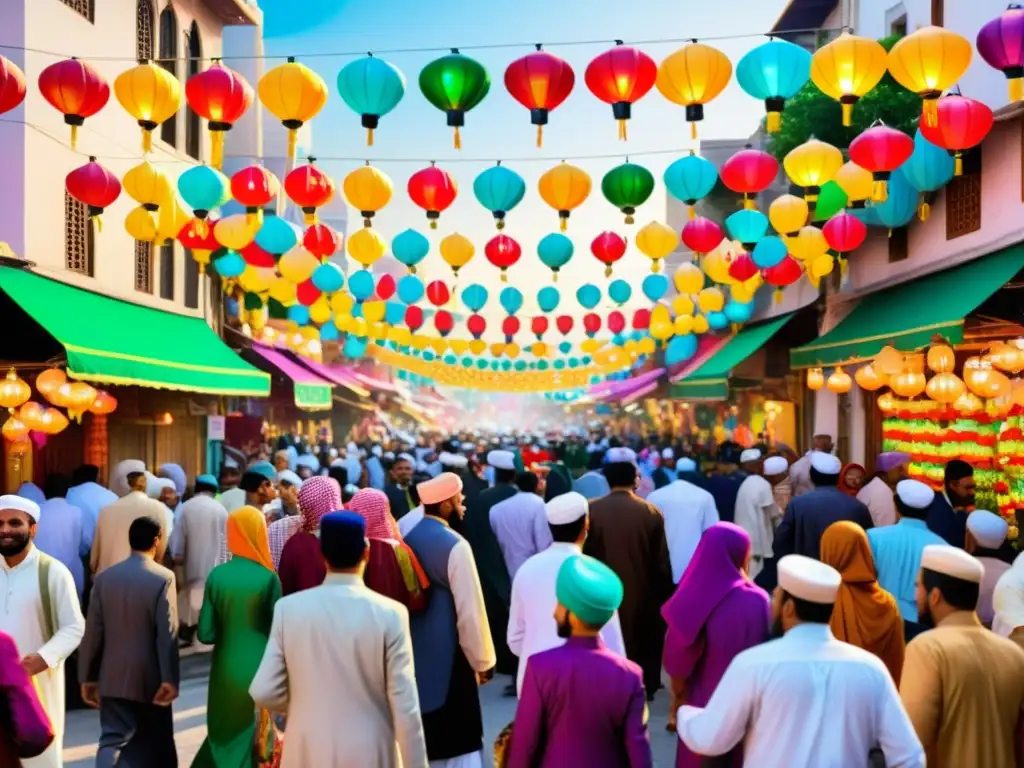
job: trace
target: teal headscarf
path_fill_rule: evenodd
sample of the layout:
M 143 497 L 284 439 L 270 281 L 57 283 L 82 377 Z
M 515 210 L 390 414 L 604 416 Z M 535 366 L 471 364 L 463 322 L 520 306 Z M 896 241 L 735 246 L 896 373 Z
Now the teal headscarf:
M 556 581 L 556 595 L 559 602 L 582 621 L 594 627 L 601 627 L 610 620 L 622 601 L 624 590 L 621 580 L 610 568 L 594 558 L 583 555 L 575 555 L 565 560 L 559 569 Z

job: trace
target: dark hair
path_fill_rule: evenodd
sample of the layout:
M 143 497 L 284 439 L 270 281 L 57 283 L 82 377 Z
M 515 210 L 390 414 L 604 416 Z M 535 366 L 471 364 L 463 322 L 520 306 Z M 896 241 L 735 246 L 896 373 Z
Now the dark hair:
M 350 483 L 347 467 L 342 466 L 329 467 L 328 476 L 338 482 L 339 486 L 343 488 Z M 356 478 L 357 482 L 360 478 Z
M 784 590 L 782 591 L 782 602 L 789 600 L 793 601 L 795 611 L 796 615 L 802 622 L 824 624 L 829 624 L 833 612 L 834 604 L 830 603 L 826 604 L 813 602 L 798 598 Z
M 810 478 L 814 486 L 819 487 L 833 487 L 838 486 L 841 473 L 831 474 L 822 473 L 812 467 L 810 470 Z
M 938 589 L 945 602 L 959 610 L 974 611 L 977 606 L 981 586 L 977 583 L 971 582 L 925 568 L 922 568 L 922 582 L 926 593 L 930 593 L 932 589 Z
M 160 523 L 151 517 L 144 516 L 134 520 L 130 525 L 128 534 L 130 547 L 133 551 L 144 552 L 153 548 L 156 539 L 160 536 L 162 531 Z
M 352 485 L 347 483 L 346 485 L 342 486 L 342 500 L 343 504 L 348 504 L 354 497 L 356 492 L 351 491 Z
M 517 474 L 515 469 L 503 469 L 495 468 L 495 483 L 501 483 L 508 484 L 516 482 Z
M 560 524 L 548 524 L 553 540 L 560 543 L 575 543 L 579 538 L 586 524 L 587 516 L 585 515 L 577 520 L 570 523 Z
M 973 476 L 974 472 L 970 464 L 959 459 L 953 459 L 946 464 L 944 472 L 944 484 L 948 486 L 957 482 L 965 478 Z
M 894 494 L 894 500 L 896 508 L 900 516 L 920 520 L 926 519 L 931 505 L 921 509 L 913 508 L 908 505 L 900 498 L 898 494 Z
M 241 469 L 236 466 L 230 466 L 224 463 L 220 470 L 220 477 L 223 478 L 230 475 L 241 475 Z
M 50 474 L 45 477 L 44 486 L 44 493 L 47 499 L 60 498 L 65 497 L 69 489 L 69 484 L 68 480 L 64 475 L 58 474 Z
M 427 515 L 437 516 L 441 516 L 441 504 L 440 503 L 436 504 L 424 504 L 424 514 Z
M 413 463 L 408 457 L 404 456 L 398 456 L 393 460 L 392 469 L 400 463 L 408 463 L 412 467 Z
M 527 471 L 517 473 L 515 482 L 521 492 L 530 493 L 536 493 L 539 483 L 539 476 L 533 472 Z
M 211 493 L 216 494 L 219 489 L 217 486 L 198 481 L 195 483 L 194 494 L 205 493 Z
M 72 485 L 75 486 L 90 482 L 98 482 L 99 476 L 99 467 L 89 464 L 83 464 L 76 468 L 72 474 Z
M 637 468 L 632 462 L 611 462 L 603 465 L 602 470 L 603 475 L 607 480 L 611 488 L 622 487 L 627 487 L 631 488 L 635 486 Z
M 331 568 L 338 570 L 354 568 L 361 560 L 368 545 L 365 538 L 358 547 L 356 542 L 346 540 L 342 537 L 329 536 L 325 537 L 321 531 L 320 541 L 321 551 L 325 559 Z
M 129 486 L 133 486 L 139 478 L 145 476 L 145 472 L 129 472 L 126 476 L 126 481 Z

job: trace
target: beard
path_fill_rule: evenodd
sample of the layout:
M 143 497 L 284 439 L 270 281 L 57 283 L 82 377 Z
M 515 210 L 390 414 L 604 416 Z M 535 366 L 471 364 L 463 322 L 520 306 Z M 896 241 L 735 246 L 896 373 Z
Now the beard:
M 773 639 L 777 639 L 782 637 L 785 634 L 781 618 L 780 616 L 773 621 L 771 629 L 770 636 Z
M 25 550 L 29 543 L 30 539 L 28 532 L 12 534 L 0 539 L 0 556 L 7 557 L 16 556 Z
M 924 611 L 918 610 L 918 624 L 929 629 L 934 629 L 936 625 L 933 617 L 929 609 L 926 607 Z
M 569 639 L 572 635 L 572 627 L 567 615 L 564 620 L 560 621 L 557 626 L 557 634 L 560 639 Z

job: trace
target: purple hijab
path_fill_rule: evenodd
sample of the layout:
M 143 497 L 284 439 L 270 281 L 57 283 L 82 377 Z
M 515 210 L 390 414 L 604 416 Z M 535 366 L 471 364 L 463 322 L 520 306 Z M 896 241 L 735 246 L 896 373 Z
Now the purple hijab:
M 688 645 L 693 643 L 716 608 L 731 591 L 749 583 L 742 569 L 751 547 L 750 537 L 740 526 L 720 521 L 705 531 L 687 568 L 675 592 L 662 608 L 662 615 L 669 627 L 677 633 L 684 644 Z

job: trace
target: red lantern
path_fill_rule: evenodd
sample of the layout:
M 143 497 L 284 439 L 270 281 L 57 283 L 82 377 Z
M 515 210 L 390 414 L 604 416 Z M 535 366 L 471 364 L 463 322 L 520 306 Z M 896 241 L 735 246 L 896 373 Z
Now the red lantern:
M 872 172 L 874 181 L 873 200 L 882 202 L 887 199 L 887 183 L 892 171 L 908 160 L 914 151 L 914 140 L 903 132 L 881 124 L 870 127 L 855 138 L 849 147 L 849 158 L 858 166 Z
M 467 328 L 471 334 L 475 339 L 480 339 L 486 330 L 487 326 L 485 319 L 481 316 L 477 314 L 472 314 L 467 320 Z
M 853 251 L 863 243 L 867 234 L 867 227 L 858 217 L 841 210 L 829 219 L 822 228 L 823 235 L 829 247 L 838 252 L 841 255 Z
M 223 163 L 224 133 L 230 130 L 252 104 L 254 96 L 253 89 L 243 76 L 216 60 L 209 68 L 188 78 L 185 88 L 185 97 L 190 108 L 202 118 L 207 120 L 211 143 L 211 165 L 219 170 Z
M 206 266 L 209 262 L 211 254 L 222 247 L 214 237 L 214 226 L 217 221 L 216 217 L 208 217 L 204 221 L 197 218 L 189 219 L 179 232 L 177 238 L 183 248 L 188 249 L 199 266 L 200 274 L 205 274 Z
M 415 331 L 422 327 L 424 319 L 423 311 L 419 306 L 411 305 L 406 308 L 404 320 L 406 325 L 411 331 Z
M 43 97 L 56 109 L 64 115 L 64 122 L 71 127 L 70 147 L 74 150 L 77 146 L 77 128 L 83 124 L 85 119 L 97 113 L 107 104 L 110 94 L 109 85 L 95 69 L 88 64 L 72 58 L 49 65 L 39 75 L 38 86 Z
M 939 99 L 937 105 L 937 118 L 934 125 L 929 125 L 926 120 L 920 126 L 921 134 L 930 142 L 947 150 L 955 159 L 955 175 L 962 175 L 962 152 L 978 145 L 988 134 L 993 124 L 994 118 L 991 108 L 980 102 L 957 94 L 951 94 Z
M 686 222 L 682 230 L 681 237 L 683 244 L 696 254 L 706 254 L 715 249 L 724 239 L 724 234 L 720 226 L 712 220 L 699 216 Z
M 642 308 L 635 311 L 633 318 L 632 327 L 636 330 L 643 330 L 649 327 L 651 316 L 651 311 L 645 308 Z
M 619 334 L 625 329 L 626 321 L 622 312 L 615 310 L 608 315 L 606 323 L 609 330 L 614 334 Z
M 450 313 L 443 310 L 438 310 L 434 317 L 434 324 L 435 328 L 442 337 L 446 337 L 452 330 L 454 326 L 454 321 Z
M 105 208 L 111 205 L 121 194 L 121 184 L 114 174 L 96 162 L 96 157 L 90 157 L 88 163 L 70 172 L 66 177 L 65 186 L 71 196 L 88 207 L 88 215 L 96 220 L 97 229 L 102 229 L 102 223 L 99 218 Z
M 744 282 L 753 277 L 758 273 L 759 269 L 749 254 L 744 252 L 734 257 L 729 266 L 728 274 L 731 278 L 740 282 Z
M 657 66 L 653 59 L 636 49 L 616 40 L 616 47 L 599 55 L 588 64 L 585 74 L 586 85 L 597 98 L 613 106 L 613 116 L 618 122 L 620 139 L 624 141 L 627 137 L 626 122 L 631 116 L 631 105 L 647 94 L 654 86 L 657 76 Z
M 304 306 L 311 306 L 323 294 L 313 283 L 311 278 L 297 285 L 296 292 L 296 296 L 298 303 Z
M 514 336 L 518 333 L 521 327 L 521 324 L 518 318 L 514 316 L 507 316 L 502 322 L 502 331 L 506 338 L 506 342 L 510 342 Z
M 542 147 L 542 127 L 548 122 L 548 112 L 558 107 L 570 95 L 575 83 L 575 75 L 570 65 L 562 59 L 541 50 L 541 45 L 537 44 L 537 51 L 514 61 L 506 69 L 504 77 L 506 88 L 517 101 L 531 111 L 531 123 L 537 126 L 537 146 Z
M 572 330 L 574 326 L 574 321 L 572 317 L 567 315 L 563 315 L 556 318 L 556 325 L 559 331 L 564 335 L 568 335 Z
M 273 254 L 271 254 L 258 245 L 255 240 L 240 250 L 240 254 L 248 265 L 261 268 L 272 268 L 276 266 L 276 260 Z
M 276 176 L 261 165 L 252 165 L 237 171 L 231 178 L 231 192 L 235 200 L 246 208 L 246 212 L 251 216 L 261 214 L 263 208 L 269 204 L 279 191 L 280 185 Z
M 536 336 L 539 341 L 542 337 L 545 332 L 546 333 L 549 328 L 549 321 L 547 317 L 543 316 L 537 316 L 531 319 L 531 330 Z
M 296 167 L 285 177 L 284 184 L 285 191 L 288 196 L 305 214 L 305 222 L 307 226 L 317 223 L 317 209 L 327 204 L 333 198 L 335 191 L 335 186 L 330 177 L 314 165 L 315 158 L 310 157 L 308 164 Z
M 605 276 L 610 277 L 612 273 L 612 265 L 624 256 L 626 249 L 626 243 L 624 239 L 614 232 L 606 231 L 601 233 L 592 241 L 591 250 L 594 256 L 600 261 L 606 265 Z
M 748 147 L 732 155 L 722 166 L 719 173 L 722 182 L 730 190 L 742 194 L 745 208 L 752 209 L 756 206 L 753 197 L 768 188 L 776 178 L 779 169 L 777 160 L 766 152 Z
M 803 271 L 799 263 L 791 256 L 787 255 L 783 260 L 774 266 L 763 270 L 761 275 L 767 283 L 777 288 L 774 295 L 776 303 L 782 301 L 782 288 L 794 283 L 802 277 Z
M 309 252 L 321 259 L 325 259 L 335 254 L 340 246 L 338 235 L 330 226 L 322 223 L 317 223 L 307 228 L 303 238 L 303 245 Z
M 451 295 L 448 287 L 444 281 L 440 280 L 436 280 L 428 284 L 426 288 L 426 295 L 431 304 L 439 307 L 448 303 L 451 299 Z
M 15 64 L 5 57 L 0 56 L 0 114 L 13 110 L 21 104 L 25 97 L 26 91 L 25 75 Z
M 503 282 L 507 282 L 506 270 L 517 262 L 521 256 L 521 248 L 516 240 L 504 234 L 498 234 L 485 244 L 485 255 L 489 262 L 501 270 L 501 278 Z
M 377 296 L 382 300 L 388 300 L 395 294 L 397 287 L 394 277 L 386 273 L 379 278 L 376 289 Z
M 600 331 L 602 325 L 600 316 L 595 313 L 588 313 L 583 318 L 583 322 L 584 328 L 588 336 L 593 337 L 596 333 Z
M 437 229 L 437 220 L 442 212 L 450 206 L 457 196 L 457 185 L 454 179 L 446 172 L 438 168 L 432 162 L 430 167 L 421 170 L 413 174 L 408 181 L 407 189 L 410 198 L 417 206 L 425 210 L 431 229 Z

